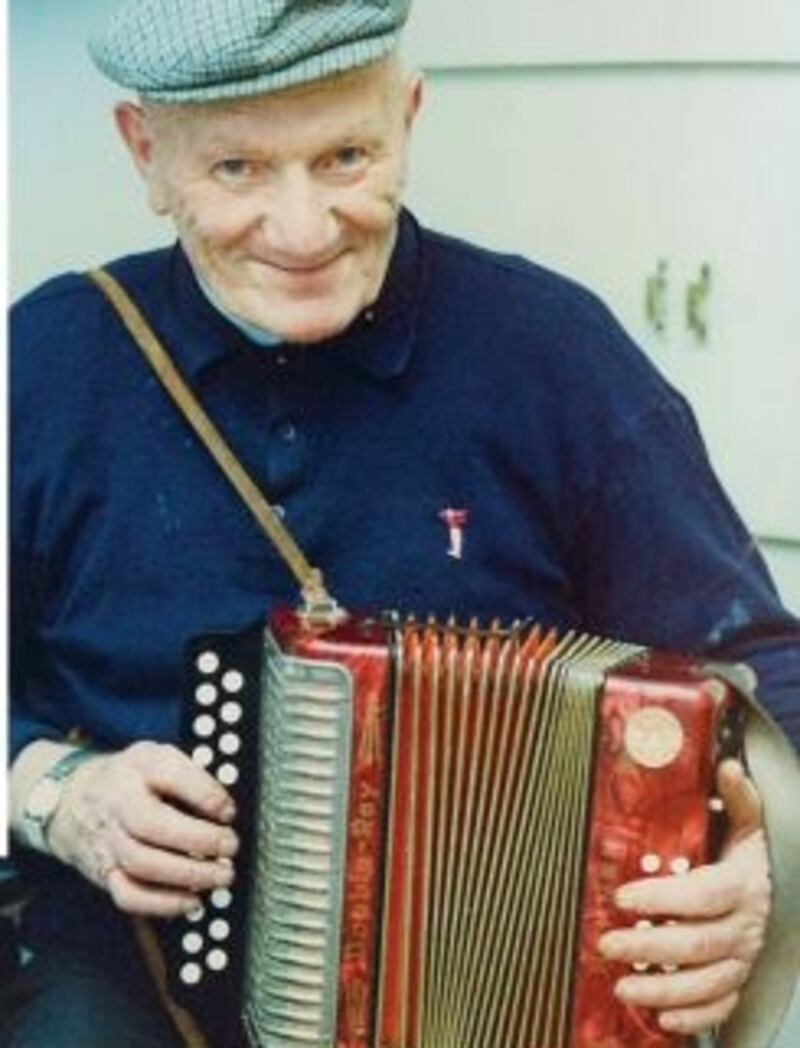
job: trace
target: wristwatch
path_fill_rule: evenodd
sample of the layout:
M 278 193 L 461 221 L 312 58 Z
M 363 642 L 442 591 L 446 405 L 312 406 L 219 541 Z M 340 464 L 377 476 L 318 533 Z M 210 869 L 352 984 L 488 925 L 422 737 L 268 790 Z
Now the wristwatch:
M 25 802 L 22 821 L 27 841 L 32 848 L 48 854 L 47 831 L 63 795 L 64 790 L 71 775 L 86 761 L 98 755 L 96 751 L 82 747 L 72 750 L 57 760 L 35 783 L 28 794 Z

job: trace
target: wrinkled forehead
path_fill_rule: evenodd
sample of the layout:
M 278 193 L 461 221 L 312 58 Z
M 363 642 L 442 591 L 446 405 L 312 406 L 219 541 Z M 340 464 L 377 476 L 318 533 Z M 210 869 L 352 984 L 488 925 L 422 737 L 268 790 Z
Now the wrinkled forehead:
M 162 141 L 181 146 L 224 147 L 245 143 L 252 137 L 262 143 L 266 136 L 277 141 L 288 135 L 306 137 L 310 142 L 349 135 L 375 135 L 390 130 L 402 109 L 405 79 L 398 60 L 393 57 L 370 66 L 309 84 L 263 95 L 201 104 L 144 103 L 151 123 Z

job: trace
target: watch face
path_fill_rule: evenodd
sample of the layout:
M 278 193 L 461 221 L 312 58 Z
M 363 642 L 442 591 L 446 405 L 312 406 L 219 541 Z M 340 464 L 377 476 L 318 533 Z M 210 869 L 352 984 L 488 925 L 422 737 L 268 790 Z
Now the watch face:
M 29 817 L 39 820 L 43 820 L 52 814 L 59 800 L 63 784 L 48 778 L 46 778 L 37 782 L 32 789 L 27 800 L 25 814 Z

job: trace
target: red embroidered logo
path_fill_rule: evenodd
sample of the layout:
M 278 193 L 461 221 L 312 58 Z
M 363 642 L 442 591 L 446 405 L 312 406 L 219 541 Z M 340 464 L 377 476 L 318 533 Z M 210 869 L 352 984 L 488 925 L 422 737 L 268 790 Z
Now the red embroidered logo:
M 445 508 L 439 512 L 439 519 L 444 523 L 448 530 L 449 546 L 446 553 L 451 558 L 459 560 L 463 558 L 464 538 L 464 530 L 468 522 L 469 516 L 467 509 Z

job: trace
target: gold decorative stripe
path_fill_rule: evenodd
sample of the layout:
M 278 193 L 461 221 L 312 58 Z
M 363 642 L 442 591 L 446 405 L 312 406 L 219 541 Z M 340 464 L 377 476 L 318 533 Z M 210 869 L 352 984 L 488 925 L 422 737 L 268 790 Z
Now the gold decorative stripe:
M 443 671 L 437 684 L 440 693 L 438 701 L 443 727 L 441 739 L 438 802 L 432 900 L 431 953 L 431 975 L 429 997 L 433 1008 L 428 1036 L 431 1044 L 435 1044 L 444 1018 L 442 1012 L 442 981 L 445 977 L 447 960 L 444 956 L 442 941 L 442 922 L 447 894 L 447 844 L 450 813 L 448 805 L 452 763 L 452 747 L 449 743 L 453 736 L 454 707 L 458 673 L 458 639 L 454 631 L 447 628 L 442 639 Z
M 439 731 L 438 685 L 440 672 L 440 648 L 436 634 L 431 624 L 426 630 L 423 638 L 422 657 L 428 680 L 428 688 L 421 687 L 414 699 L 427 709 L 428 725 L 428 740 L 425 777 L 424 864 L 423 882 L 421 886 L 423 914 L 420 932 L 421 955 L 418 976 L 420 999 L 418 1003 L 417 1025 L 415 1029 L 415 1045 L 423 1045 L 430 1020 L 430 1002 L 428 964 L 429 954 L 433 852 L 435 813 L 436 809 L 437 759 Z
M 468 753 L 468 737 L 480 651 L 476 632 L 477 624 L 472 622 L 470 631 L 464 639 L 456 661 L 457 675 L 455 693 L 455 763 L 452 769 L 452 781 L 447 785 L 450 798 L 446 853 L 446 887 L 441 932 L 441 949 L 445 962 L 442 969 L 439 1010 L 441 1018 L 437 1043 L 447 1044 L 450 1016 L 447 1004 L 449 996 L 448 987 L 451 975 L 455 946 L 453 935 L 455 911 L 455 894 L 465 842 L 464 829 L 465 777 L 467 773 Z
M 465 793 L 464 816 L 460 835 L 461 845 L 461 861 L 453 889 L 453 922 L 451 939 L 454 947 L 449 951 L 448 981 L 443 1008 L 451 1020 L 448 1039 L 443 1044 L 443 1048 L 460 1044 L 460 1036 L 455 1018 L 463 1003 L 463 965 L 472 948 L 472 923 L 469 916 L 473 910 L 476 885 L 479 881 L 480 860 L 493 836 L 485 821 L 487 786 L 497 784 L 499 763 L 495 741 L 498 719 L 507 706 L 503 692 L 506 675 L 506 665 L 512 649 L 519 646 L 516 638 L 502 640 L 492 632 L 485 638 L 480 660 L 474 711 L 470 714 L 472 725 L 468 780 Z
M 393 896 L 395 865 L 398 860 L 395 851 L 395 838 L 394 829 L 398 805 L 398 792 L 397 771 L 400 761 L 401 736 L 403 728 L 404 705 L 401 701 L 405 683 L 404 679 L 410 657 L 408 648 L 398 639 L 395 656 L 397 660 L 394 670 L 394 690 L 392 706 L 392 750 L 387 817 L 386 848 L 384 864 L 385 872 L 383 889 L 380 955 L 378 974 L 378 990 L 376 1006 L 376 1031 L 380 1035 L 384 1018 L 385 992 L 389 975 L 395 980 L 395 969 L 392 958 L 394 944 L 390 940 L 389 916 L 391 909 L 390 902 Z

